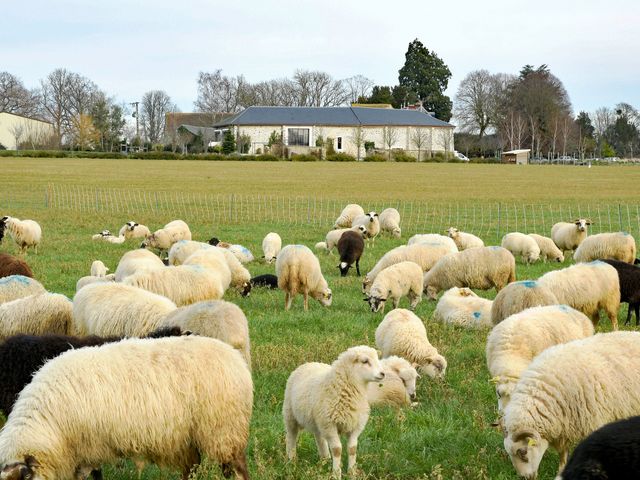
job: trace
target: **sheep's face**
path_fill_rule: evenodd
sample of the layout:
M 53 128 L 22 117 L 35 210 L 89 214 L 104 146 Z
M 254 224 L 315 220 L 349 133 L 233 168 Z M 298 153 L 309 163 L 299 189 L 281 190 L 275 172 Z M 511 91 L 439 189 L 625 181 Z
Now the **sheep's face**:
M 587 230 L 587 226 L 592 224 L 592 222 L 588 219 L 578 219 L 574 221 L 578 231 L 583 232 Z
M 401 228 L 399 227 L 392 229 L 392 236 L 396 238 L 400 238 L 401 236 Z
M 434 287 L 429 285 L 429 286 L 426 287 L 425 292 L 430 300 L 437 300 L 437 296 L 438 292 L 437 288 Z
M 366 238 L 368 234 L 367 228 L 362 225 L 358 227 L 358 229 L 364 238 Z
M 346 262 L 342 262 L 336 267 L 340 270 L 341 276 L 342 277 L 346 277 L 351 266 Z
M 6 465 L 0 473 L 0 480 L 38 480 L 41 478 L 37 472 L 37 468 L 40 466 L 33 456 L 27 455 L 24 460 L 24 462 L 17 462 Z
M 381 381 L 385 376 L 382 365 L 380 362 L 376 351 L 369 347 L 354 347 L 355 351 L 352 360 L 352 367 L 355 375 L 365 382 Z
M 376 313 L 384 309 L 386 302 L 387 299 L 376 296 L 368 296 L 363 300 L 368 302 L 371 310 L 371 312 Z
M 417 372 L 415 368 L 405 368 L 397 372 L 404 385 L 406 391 L 411 401 L 415 401 L 416 397 L 416 383 L 418 376 Z
M 131 231 L 133 232 L 134 230 L 139 224 L 132 221 L 130 221 L 126 223 L 127 230 Z
M 241 294 L 241 296 L 245 297 L 250 295 L 251 290 L 252 286 L 250 282 L 248 281 L 242 284 L 239 288 L 239 290 Z
M 433 357 L 426 359 L 425 363 L 420 366 L 420 370 L 425 374 L 431 378 L 436 379 L 443 378 L 446 372 L 447 364 L 446 359 L 442 355 L 436 354 Z
M 503 412 L 510 400 L 511 394 L 516 384 L 512 382 L 506 382 L 504 383 L 500 383 L 496 385 L 496 393 L 498 404 L 498 411 Z
M 100 232 L 100 235 L 104 237 L 112 236 L 111 232 L 108 230 L 104 230 Z
M 322 292 L 314 293 L 313 296 L 320 304 L 326 307 L 327 307 L 331 306 L 332 302 L 332 291 L 328 288 Z
M 450 238 L 454 239 L 458 237 L 459 230 L 457 228 L 451 227 L 446 231 L 446 232 Z
M 208 239 L 208 244 L 213 246 L 217 246 L 220 242 L 218 238 L 214 237 L 212 237 L 209 241 Z
M 504 441 L 505 448 L 511 459 L 513 466 L 518 474 L 528 480 L 533 480 L 537 479 L 537 473 L 540 462 L 548 446 L 548 441 L 544 439 L 536 432 L 521 432 L 511 433 L 507 432 Z
M 562 254 L 560 254 L 555 260 L 560 263 L 564 262 L 564 255 Z

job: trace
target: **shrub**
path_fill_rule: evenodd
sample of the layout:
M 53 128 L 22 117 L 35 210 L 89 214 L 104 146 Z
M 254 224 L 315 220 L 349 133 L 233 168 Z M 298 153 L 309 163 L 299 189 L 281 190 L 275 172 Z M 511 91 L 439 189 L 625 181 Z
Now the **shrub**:
M 148 152 L 138 152 L 129 154 L 129 158 L 135 159 L 156 160 L 179 159 L 183 157 L 178 154 L 170 152 L 156 152 L 150 151 Z
M 278 157 L 274 155 L 270 154 L 260 154 L 262 155 L 258 155 L 256 158 L 257 161 L 279 161 L 282 160 Z
M 379 154 L 373 154 L 366 156 L 364 159 L 365 162 L 385 162 L 387 161 L 387 157 L 383 155 Z
M 327 137 L 325 143 L 327 158 L 328 160 L 328 157 L 333 155 L 337 152 L 335 152 L 334 143 L 334 139 L 330 137 Z
M 364 141 L 364 147 L 366 152 L 370 151 L 375 150 L 375 142 L 373 141 Z
M 290 159 L 291 161 L 304 162 L 311 162 L 318 161 L 318 158 L 310 154 L 293 154 Z
M 417 158 L 410 155 L 406 153 L 401 151 L 398 151 L 393 153 L 393 157 L 394 161 L 399 162 L 416 162 Z
M 227 130 L 224 135 L 222 146 L 222 152 L 227 155 L 233 153 L 236 149 L 236 143 L 234 135 L 231 130 Z
M 345 153 L 335 153 L 331 155 L 328 154 L 326 160 L 332 162 L 355 162 L 356 160 L 357 159 L 353 156 Z

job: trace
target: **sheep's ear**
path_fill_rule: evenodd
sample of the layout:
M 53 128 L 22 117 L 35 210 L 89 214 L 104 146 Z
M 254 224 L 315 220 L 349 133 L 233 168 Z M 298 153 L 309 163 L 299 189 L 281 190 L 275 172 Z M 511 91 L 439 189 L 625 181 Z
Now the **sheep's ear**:
M 28 468 L 32 469 L 40 466 L 39 462 L 36 459 L 36 458 L 31 455 L 27 455 L 26 457 L 25 455 L 25 464 L 26 464 Z

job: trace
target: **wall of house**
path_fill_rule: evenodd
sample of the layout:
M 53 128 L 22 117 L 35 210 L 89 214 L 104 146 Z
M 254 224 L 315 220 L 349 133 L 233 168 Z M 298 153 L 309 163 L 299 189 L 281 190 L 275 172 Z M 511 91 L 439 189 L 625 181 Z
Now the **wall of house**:
M 6 149 L 13 150 L 17 149 L 16 139 L 17 134 L 19 143 L 27 143 L 31 137 L 37 144 L 46 143 L 46 139 L 54 134 L 53 126 L 45 122 L 3 112 L 0 115 L 0 142 Z

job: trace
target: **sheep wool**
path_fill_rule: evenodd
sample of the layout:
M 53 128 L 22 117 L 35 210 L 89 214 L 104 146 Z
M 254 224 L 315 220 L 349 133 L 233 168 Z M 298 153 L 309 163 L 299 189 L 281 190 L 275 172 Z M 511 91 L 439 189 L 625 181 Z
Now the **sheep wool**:
M 321 271 L 319 260 L 308 247 L 301 245 L 288 245 L 282 249 L 276 260 L 276 275 L 278 279 L 278 287 L 285 292 L 285 309 L 289 310 L 294 297 L 300 292 L 304 297 L 304 309 L 308 311 L 308 299 L 309 295 L 328 308 L 332 302 L 332 293 Z
M 64 295 L 45 292 L 7 302 L 0 305 L 0 340 L 19 333 L 39 335 L 48 333 L 57 334 L 69 334 L 73 332 L 72 309 L 72 302 Z
M 354 219 L 360 215 L 364 215 L 364 209 L 360 205 L 356 204 L 348 204 L 343 210 L 339 216 L 334 223 L 334 228 L 350 228 Z
M 141 246 L 145 248 L 154 248 L 163 251 L 163 250 L 168 251 L 173 244 L 181 240 L 191 240 L 191 233 L 187 224 L 181 220 L 174 220 L 152 234 L 146 237 Z
M 122 226 L 119 232 L 119 236 L 125 238 L 125 240 L 136 239 L 141 238 L 145 238 L 151 234 L 150 230 L 147 226 L 139 224 L 133 221 L 129 221 Z
M 535 240 L 529 236 L 519 232 L 512 232 L 505 235 L 502 239 L 501 246 L 511 252 L 515 257 L 520 256 L 523 262 L 529 264 L 536 262 L 540 257 L 540 248 Z
M 381 229 L 380 225 L 379 216 L 376 212 L 372 211 L 366 214 L 357 216 L 352 223 L 352 227 L 364 227 L 366 230 L 366 238 L 371 240 L 373 242 L 375 241 L 375 237 L 379 234 Z
M 467 249 L 480 247 L 484 247 L 484 243 L 482 239 L 472 234 L 465 232 L 460 231 L 454 227 L 450 227 L 446 232 L 449 237 L 453 239 L 457 246 L 459 251 L 462 251 Z
M 421 301 L 423 288 L 423 272 L 421 266 L 411 261 L 405 261 L 390 266 L 383 270 L 376 278 L 367 296 L 369 305 L 372 312 L 384 312 L 386 303 L 389 299 L 393 301 L 393 308 L 398 308 L 401 297 L 408 296 L 410 304 L 410 309 L 414 310 L 418 303 Z
M 37 280 L 21 275 L 11 275 L 7 277 L 0 278 L 0 304 L 32 295 L 46 293 L 45 288 Z
M 227 250 L 231 252 L 242 264 L 253 262 L 255 258 L 251 251 L 247 248 L 241 245 L 237 244 L 232 244 L 227 247 Z
M 189 256 L 197 251 L 205 249 L 210 249 L 215 248 L 207 243 L 189 240 L 180 240 L 172 245 L 168 252 L 169 266 L 175 266 L 182 265 Z
M 524 280 L 510 283 L 506 287 L 499 291 L 494 300 L 491 309 L 491 322 L 496 325 L 511 315 L 522 311 L 528 308 L 549 305 L 555 305 L 561 303 L 553 293 L 551 289 L 534 280 Z
M 100 277 L 91 275 L 82 277 L 77 281 L 76 286 L 76 292 L 85 286 L 94 283 L 98 283 L 115 282 L 115 274 L 110 274 L 105 276 Z
M 327 252 L 331 252 L 337 245 L 343 233 L 350 231 L 355 231 L 361 233 L 364 239 L 367 234 L 366 227 L 362 226 L 355 226 L 357 227 L 338 229 L 329 231 L 326 236 L 325 242 L 320 242 L 315 246 L 316 250 L 321 250 L 324 248 Z
M 593 223 L 588 219 L 576 219 L 573 223 L 565 222 L 559 222 L 553 225 L 551 231 L 551 239 L 562 252 L 573 252 L 587 237 L 587 228 Z
M 36 254 L 42 238 L 42 231 L 40 225 L 33 220 L 20 220 L 14 217 L 3 217 L 5 228 L 5 230 L 17 245 L 19 248 L 21 253 L 25 253 L 29 248 L 33 248 Z
M 248 296 L 251 290 L 251 274 L 233 252 L 230 249 L 220 248 L 215 249 L 221 251 L 226 261 L 231 273 L 231 285 L 239 291 L 242 296 Z
M 540 249 L 540 256 L 545 262 L 550 261 L 564 262 L 564 257 L 563 253 L 555 244 L 551 238 L 543 236 L 536 234 L 529 234 L 530 237 L 534 239 L 538 245 Z
M 139 272 L 147 272 L 165 268 L 165 266 L 160 258 L 152 252 L 144 249 L 137 249 L 125 253 L 121 258 L 115 272 L 115 281 L 121 282 L 127 277 Z
M 270 264 L 274 262 L 276 258 L 282 247 L 282 240 L 279 234 L 273 232 L 269 232 L 265 237 L 262 242 L 263 256 L 266 262 L 266 263 Z
M 387 208 L 380 213 L 379 217 L 380 227 L 381 231 L 387 233 L 396 238 L 401 238 L 400 215 L 397 209 L 393 208 Z
M 391 356 L 380 360 L 385 376 L 381 382 L 372 382 L 367 385 L 367 396 L 370 406 L 390 406 L 399 408 L 403 407 L 410 406 L 415 399 L 416 385 L 418 374 L 415 368 L 406 360 L 397 356 Z
M 445 292 L 438 302 L 433 316 L 433 320 L 444 323 L 461 327 L 473 329 L 489 328 L 492 326 L 491 319 L 491 313 L 492 301 L 480 297 L 471 290 L 467 288 L 461 288 L 453 287 Z
M 7 277 L 13 275 L 21 275 L 21 276 L 33 278 L 33 272 L 27 263 L 23 260 L 14 256 L 4 253 L 0 253 L 0 278 Z
M 447 253 L 455 253 L 459 251 L 457 246 L 454 240 L 450 237 L 438 234 L 416 234 L 410 238 L 407 244 L 409 246 L 418 243 L 441 244 L 450 248 Z
M 634 237 L 628 233 L 624 232 L 618 232 L 614 233 L 603 233 L 590 236 L 583 241 L 574 252 L 574 260 L 577 262 L 588 262 L 601 259 L 611 259 L 633 264 L 636 257 L 636 243 Z
M 97 260 L 92 263 L 90 272 L 91 276 L 99 277 L 103 277 L 107 275 L 107 273 L 109 270 L 102 261 L 98 260 Z

